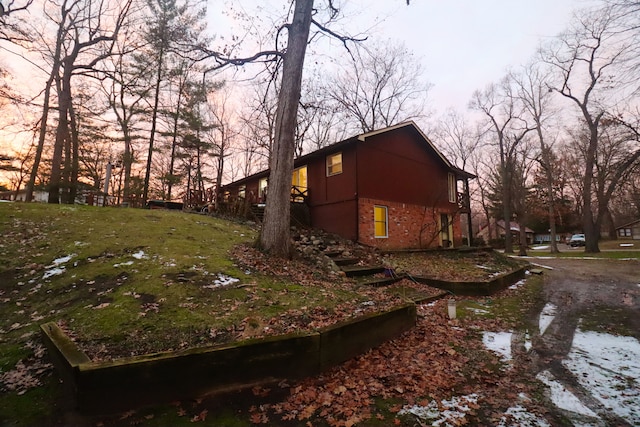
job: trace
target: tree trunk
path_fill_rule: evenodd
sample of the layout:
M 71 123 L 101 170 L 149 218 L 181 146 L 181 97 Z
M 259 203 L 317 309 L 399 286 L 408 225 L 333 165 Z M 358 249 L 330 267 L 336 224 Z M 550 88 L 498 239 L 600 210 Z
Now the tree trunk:
M 71 155 L 72 155 L 68 198 L 70 204 L 74 204 L 78 193 L 79 161 L 79 127 L 74 107 L 72 102 L 69 109 L 70 117 L 71 145 Z
M 511 208 L 511 173 L 509 170 L 510 166 L 504 157 L 505 155 L 501 153 L 501 166 L 502 190 L 503 216 L 505 236 L 505 247 L 504 252 L 509 254 L 513 252 L 513 247 L 511 231 L 511 217 L 512 213 Z M 500 151 L 503 151 L 502 147 Z
M 520 219 L 519 224 L 519 251 L 518 255 L 521 256 L 527 256 L 527 241 L 525 221 Z
M 290 197 L 295 147 L 295 130 L 298 105 L 300 98 L 303 67 L 311 22 L 313 7 L 313 0 L 296 0 L 293 19 L 288 29 L 288 43 L 283 65 L 283 74 L 276 115 L 276 124 L 274 146 L 270 158 L 269 195 L 265 211 L 265 215 L 260 238 L 260 242 L 262 249 L 276 256 L 290 257 Z
M 155 137 L 157 122 L 157 117 L 159 104 L 160 90 L 162 79 L 164 52 L 163 48 L 161 47 L 157 66 L 158 66 L 155 85 L 154 102 L 153 108 L 149 143 L 148 154 L 145 173 L 143 193 L 143 198 L 142 202 L 144 207 L 147 203 L 150 178 L 152 161 L 152 157 Z
M 174 119 L 172 136 L 172 140 L 170 162 L 168 174 L 168 178 L 167 199 L 170 200 L 172 199 L 172 191 L 174 175 L 175 161 L 177 142 L 178 129 L 179 119 L 182 97 L 182 93 L 183 89 L 181 84 L 179 90 L 176 109 Z
M 585 237 L 585 253 L 600 253 L 598 242 L 599 232 L 592 210 L 592 201 L 593 172 L 595 161 L 596 152 L 598 144 L 598 131 L 597 124 L 592 121 L 588 121 L 590 133 L 590 139 L 586 154 L 585 169 L 583 180 L 582 198 L 583 204 L 583 225 Z M 583 112 L 584 118 L 590 118 L 587 112 Z

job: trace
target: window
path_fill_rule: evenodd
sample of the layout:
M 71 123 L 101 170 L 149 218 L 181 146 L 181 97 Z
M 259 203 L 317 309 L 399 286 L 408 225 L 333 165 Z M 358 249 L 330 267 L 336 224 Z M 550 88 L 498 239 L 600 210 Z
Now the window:
M 458 202 L 457 201 L 457 185 L 455 175 L 452 173 L 448 173 L 448 188 L 449 202 L 454 203 Z
M 294 170 L 292 176 L 292 195 L 293 201 L 300 202 L 304 201 L 304 197 L 308 196 L 307 181 L 307 166 L 303 166 Z
M 330 176 L 342 173 L 342 153 L 337 153 L 332 155 L 327 156 L 326 160 L 327 176 Z
M 374 208 L 374 234 L 376 238 L 388 238 L 388 229 L 387 222 L 388 224 L 387 207 L 385 206 L 379 206 L 375 205 Z
M 621 228 L 623 229 L 619 229 L 619 237 L 631 237 L 632 235 L 631 229 L 629 228 Z
M 267 192 L 267 186 L 268 182 L 267 178 L 264 178 L 259 180 L 259 187 L 258 191 L 259 193 L 259 197 L 262 203 L 266 202 Z
M 238 198 L 244 199 L 246 195 L 246 185 L 243 185 L 239 187 L 238 192 Z

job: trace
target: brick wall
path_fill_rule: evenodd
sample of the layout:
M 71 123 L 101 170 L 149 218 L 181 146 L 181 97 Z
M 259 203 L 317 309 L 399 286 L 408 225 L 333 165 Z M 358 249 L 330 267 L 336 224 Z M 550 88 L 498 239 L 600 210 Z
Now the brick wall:
M 364 244 L 385 249 L 432 248 L 440 247 L 439 228 L 439 218 L 441 213 L 448 213 L 429 207 L 364 198 L 360 198 L 358 202 L 359 241 Z M 386 206 L 388 217 L 388 238 L 376 238 L 374 232 L 374 205 Z M 453 220 L 454 247 L 461 245 L 461 231 L 459 215 L 455 214 Z

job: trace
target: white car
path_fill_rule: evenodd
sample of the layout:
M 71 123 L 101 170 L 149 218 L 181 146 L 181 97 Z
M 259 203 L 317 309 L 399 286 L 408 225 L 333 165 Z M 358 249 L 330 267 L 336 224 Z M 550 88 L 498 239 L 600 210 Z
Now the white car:
M 583 234 L 573 234 L 569 241 L 569 246 L 574 247 L 581 246 L 585 246 L 585 235 Z

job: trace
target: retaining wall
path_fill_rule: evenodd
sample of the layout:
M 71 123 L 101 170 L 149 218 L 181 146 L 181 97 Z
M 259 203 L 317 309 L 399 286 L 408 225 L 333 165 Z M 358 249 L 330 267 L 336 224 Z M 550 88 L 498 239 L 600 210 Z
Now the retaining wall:
M 488 296 L 500 291 L 510 286 L 525 277 L 525 273 L 528 267 L 522 267 L 512 272 L 487 281 L 447 281 L 418 276 L 411 276 L 418 282 L 449 291 L 456 295 L 479 296 Z
M 222 346 L 198 348 L 174 352 L 152 354 L 103 362 L 92 362 L 54 322 L 41 325 L 43 337 L 56 368 L 72 394 L 78 409 L 83 413 L 104 414 L 128 409 L 145 404 L 192 398 L 205 394 L 246 388 L 258 384 L 314 375 L 329 367 L 347 360 L 397 336 L 415 325 L 417 308 L 411 303 L 384 312 L 368 315 L 327 327 L 312 333 L 262 338 Z

